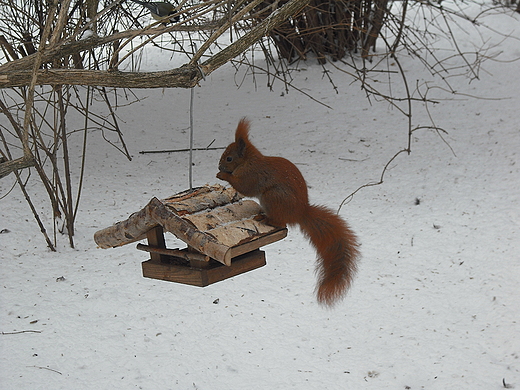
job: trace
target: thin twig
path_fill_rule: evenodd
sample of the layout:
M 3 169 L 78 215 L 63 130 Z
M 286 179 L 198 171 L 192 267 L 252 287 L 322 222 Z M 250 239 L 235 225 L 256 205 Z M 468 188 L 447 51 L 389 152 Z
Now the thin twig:
M 356 190 L 343 199 L 338 208 L 337 213 L 339 213 L 344 204 L 350 201 L 356 193 L 360 191 L 361 189 L 373 186 L 381 185 L 384 181 L 384 177 L 389 166 L 400 154 L 407 152 L 408 154 L 409 150 L 407 149 L 402 149 L 395 154 L 385 165 L 381 173 L 381 174 L 380 178 L 378 182 L 370 183 L 365 184 L 356 189 Z
M 209 147 L 205 148 L 195 148 L 191 149 L 189 148 L 183 149 L 163 150 L 142 151 L 139 152 L 139 154 L 152 154 L 167 153 L 188 152 L 191 150 L 198 151 L 202 151 L 221 150 L 227 148 L 225 147 Z

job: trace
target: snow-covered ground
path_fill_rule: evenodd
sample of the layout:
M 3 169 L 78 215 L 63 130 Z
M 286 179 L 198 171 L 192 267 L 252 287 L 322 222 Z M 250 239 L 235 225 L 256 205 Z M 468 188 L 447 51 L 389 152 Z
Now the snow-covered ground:
M 389 167 L 382 185 L 362 189 L 340 210 L 362 241 L 362 259 L 355 282 L 346 299 L 332 309 L 320 308 L 314 297 L 314 252 L 296 228 L 284 240 L 265 247 L 268 266 L 204 288 L 200 288 L 142 278 L 140 263 L 148 258 L 133 245 L 107 250 L 97 249 L 92 234 L 141 209 L 153 196 L 163 198 L 188 188 L 187 154 L 138 154 L 143 150 L 185 148 L 188 142 L 190 90 L 136 90 L 140 102 L 117 109 L 133 160 L 129 162 L 103 139 L 100 131 L 91 131 L 88 149 L 88 170 L 77 223 L 76 249 L 67 248 L 67 240 L 61 237 L 58 253 L 50 252 L 18 188 L 0 200 L 0 228 L 10 232 L 0 234 L 0 389 L 194 389 L 203 390 L 256 389 L 483 389 L 520 388 L 520 179 L 519 62 L 507 61 L 520 57 L 520 42 L 513 38 L 501 42 L 501 62 L 486 61 L 477 82 L 462 78 L 450 80 L 462 96 L 431 90 L 440 103 L 430 108 L 437 125 L 448 132 L 443 141 L 434 130 L 419 130 L 413 134 L 412 155 L 401 154 Z M 284 156 L 297 164 L 309 183 L 311 200 L 335 209 L 345 197 L 363 184 L 378 181 L 384 164 L 407 143 L 407 119 L 387 103 L 369 103 L 355 82 L 339 71 L 329 68 L 340 93 L 335 94 L 318 65 L 307 63 L 294 73 L 294 84 L 331 108 L 327 108 L 294 91 L 285 94 L 279 82 L 271 93 L 260 75 L 256 86 L 248 80 L 237 90 L 234 69 L 226 66 L 209 76 L 194 93 L 195 146 L 225 146 L 231 141 L 238 118 L 246 115 L 252 120 L 251 140 L 266 154 Z M 194 154 L 194 185 L 214 183 L 220 151 L 205 151 Z M 519 23 L 504 15 L 487 19 L 492 28 L 520 37 Z M 429 78 L 415 59 L 400 57 L 412 84 Z M 29 181 L 29 191 L 47 222 L 47 199 L 37 180 Z M 13 175 L 0 180 L 0 195 L 7 193 L 14 183 Z M 426 116 L 417 109 L 414 125 L 429 125 Z M 482 41 L 501 39 L 485 29 Z M 79 135 L 69 143 L 80 154 Z

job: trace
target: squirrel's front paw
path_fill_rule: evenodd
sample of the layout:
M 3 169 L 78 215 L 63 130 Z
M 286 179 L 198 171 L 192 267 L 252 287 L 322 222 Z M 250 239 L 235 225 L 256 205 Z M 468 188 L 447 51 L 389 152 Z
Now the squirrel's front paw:
M 274 221 L 267 216 L 267 215 L 262 212 L 262 213 L 255 216 L 253 220 L 260 221 L 265 224 L 268 225 L 279 228 L 285 228 L 288 226 L 285 224 Z
M 258 221 L 263 221 L 265 223 L 266 218 L 267 220 L 267 216 L 262 212 L 254 216 L 253 220 Z

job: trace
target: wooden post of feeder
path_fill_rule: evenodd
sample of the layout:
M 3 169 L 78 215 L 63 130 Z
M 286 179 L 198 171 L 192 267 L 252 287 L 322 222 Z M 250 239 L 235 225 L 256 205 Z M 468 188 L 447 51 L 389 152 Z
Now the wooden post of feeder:
M 149 247 L 154 248 L 162 249 L 166 249 L 166 246 L 164 237 L 163 226 L 158 225 L 147 232 L 147 238 Z M 165 261 L 164 255 L 157 252 L 150 251 L 150 255 L 151 259 L 155 261 L 161 261 L 161 262 Z

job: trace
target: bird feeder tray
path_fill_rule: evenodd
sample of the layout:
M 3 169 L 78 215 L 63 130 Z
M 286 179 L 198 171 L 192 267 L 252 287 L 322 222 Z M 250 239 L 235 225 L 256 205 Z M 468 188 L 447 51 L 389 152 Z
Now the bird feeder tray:
M 112 248 L 147 239 L 147 245 L 138 243 L 136 248 L 150 253 L 150 259 L 142 263 L 143 276 L 151 278 L 204 287 L 221 280 L 247 272 L 265 265 L 265 252 L 258 249 L 263 246 L 280 240 L 286 237 L 287 229 L 265 224 L 261 209 L 256 201 L 245 199 L 233 189 L 217 185 L 211 186 L 208 185 L 182 192 L 162 200 L 154 198 L 141 210 L 132 214 L 125 220 L 95 233 L 94 239 L 98 246 L 105 249 Z M 183 249 L 170 249 L 166 247 L 164 232 L 170 232 L 188 245 Z

